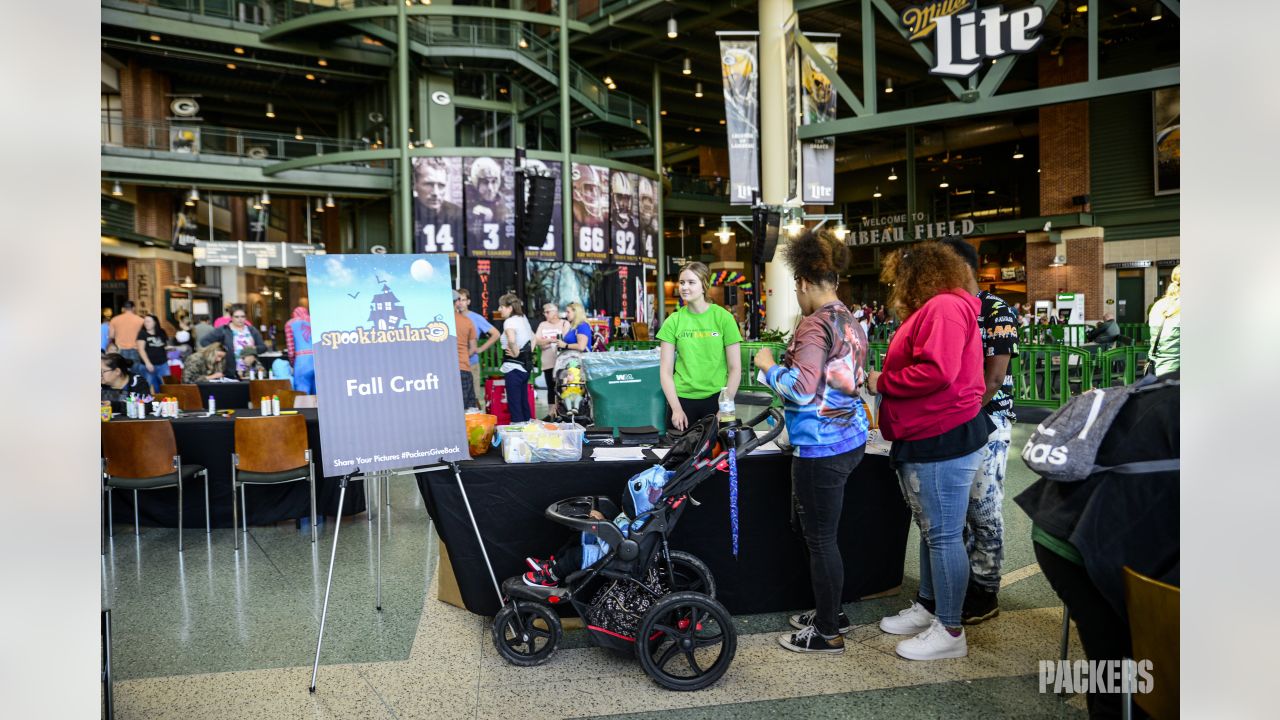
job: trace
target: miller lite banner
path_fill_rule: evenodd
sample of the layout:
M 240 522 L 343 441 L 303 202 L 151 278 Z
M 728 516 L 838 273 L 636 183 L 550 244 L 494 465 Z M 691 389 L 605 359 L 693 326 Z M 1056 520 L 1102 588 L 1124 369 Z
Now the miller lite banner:
M 758 103 L 759 78 L 758 73 L 758 44 L 755 33 L 717 33 L 721 36 L 720 45 L 721 66 L 726 112 L 726 120 L 730 173 L 730 188 L 729 201 L 731 205 L 750 205 L 759 188 L 758 148 L 759 144 Z
M 1012 54 L 1026 54 L 1034 51 L 1043 39 L 1038 32 L 1046 17 L 1044 9 L 1035 5 L 1006 13 L 1003 7 L 997 5 L 970 10 L 975 0 L 938 0 L 907 8 L 900 13 L 901 24 L 910 34 L 909 41 L 922 41 L 932 34 L 935 40 L 934 65 L 929 70 L 930 74 L 965 79 L 978 71 L 986 59 L 993 59 Z
M 834 137 L 824 137 L 804 141 L 801 146 L 802 172 L 802 200 L 807 204 L 831 205 L 834 201 L 834 180 L 835 166 Z M 825 71 L 812 58 L 804 57 L 801 70 L 802 92 L 802 116 L 804 125 L 829 121 L 836 118 L 836 91 Z M 813 46 L 817 53 L 833 67 L 837 66 L 837 41 L 813 41 Z

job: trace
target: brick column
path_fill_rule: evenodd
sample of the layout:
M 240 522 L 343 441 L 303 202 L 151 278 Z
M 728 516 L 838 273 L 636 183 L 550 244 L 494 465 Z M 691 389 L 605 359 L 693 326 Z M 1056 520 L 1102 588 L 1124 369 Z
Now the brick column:
M 1104 309 L 1103 266 L 1103 231 L 1099 228 L 1082 228 L 1063 232 L 1063 246 L 1050 242 L 1045 234 L 1037 233 L 1034 238 L 1029 234 L 1027 245 L 1027 295 L 1029 303 L 1039 300 L 1054 300 L 1059 290 L 1085 294 L 1085 317 L 1090 320 L 1100 319 Z M 1049 267 L 1054 255 L 1065 246 L 1067 265 L 1060 267 Z
M 169 105 L 170 82 L 167 77 L 153 69 L 144 67 L 136 60 L 131 60 L 119 74 L 123 118 L 125 122 L 124 133 L 124 145 L 132 147 L 168 148 L 166 121 L 169 114 Z M 147 127 L 138 126 L 138 122 L 145 123 Z
M 177 200 L 172 190 L 154 189 L 139 187 L 137 191 L 137 201 L 135 207 L 135 231 L 143 235 L 154 238 L 165 244 L 170 243 L 172 236 L 175 205 Z
M 1083 101 L 1039 108 L 1040 202 L 1040 215 L 1047 216 L 1084 211 L 1089 207 L 1073 205 L 1071 197 L 1088 194 L 1090 182 L 1089 141 L 1089 104 Z M 1073 40 L 1065 42 L 1058 57 L 1039 53 L 1039 84 L 1041 88 L 1087 81 L 1087 58 L 1085 42 Z

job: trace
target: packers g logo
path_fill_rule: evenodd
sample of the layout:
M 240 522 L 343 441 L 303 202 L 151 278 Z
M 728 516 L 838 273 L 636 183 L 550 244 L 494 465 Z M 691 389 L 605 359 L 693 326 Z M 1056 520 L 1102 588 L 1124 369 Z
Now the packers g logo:
M 447 340 L 449 335 L 448 325 L 437 316 L 435 320 L 431 322 L 426 326 L 427 333 L 427 339 L 433 342 L 443 342 Z

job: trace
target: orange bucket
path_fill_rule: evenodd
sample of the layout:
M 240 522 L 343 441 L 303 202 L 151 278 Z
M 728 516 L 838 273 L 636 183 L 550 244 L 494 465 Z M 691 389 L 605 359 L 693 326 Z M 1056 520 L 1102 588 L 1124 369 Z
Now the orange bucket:
M 471 457 L 478 457 L 485 454 L 489 451 L 496 427 L 497 419 L 496 415 L 477 413 L 465 414 L 466 426 L 466 433 Z

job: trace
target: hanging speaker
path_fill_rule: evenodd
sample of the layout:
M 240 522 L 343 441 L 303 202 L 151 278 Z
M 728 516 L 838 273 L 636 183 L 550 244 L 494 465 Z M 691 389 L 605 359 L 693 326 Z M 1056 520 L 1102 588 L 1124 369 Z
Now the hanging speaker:
M 525 179 L 527 197 L 524 207 L 524 215 L 517 241 L 527 247 L 540 247 L 544 245 L 554 209 L 555 179 L 548 176 L 530 176 Z

